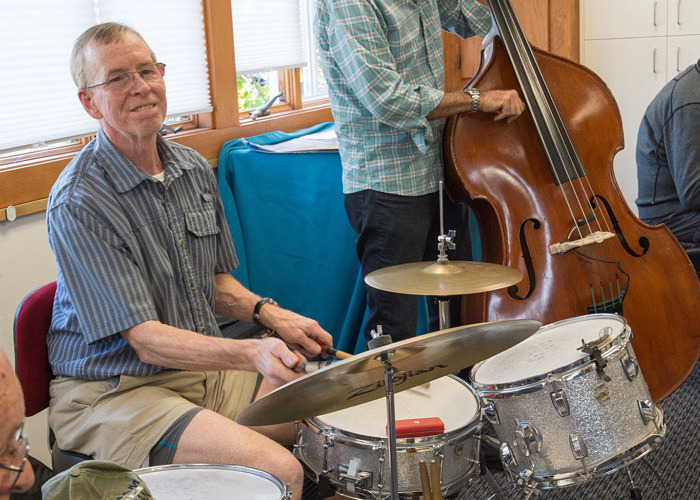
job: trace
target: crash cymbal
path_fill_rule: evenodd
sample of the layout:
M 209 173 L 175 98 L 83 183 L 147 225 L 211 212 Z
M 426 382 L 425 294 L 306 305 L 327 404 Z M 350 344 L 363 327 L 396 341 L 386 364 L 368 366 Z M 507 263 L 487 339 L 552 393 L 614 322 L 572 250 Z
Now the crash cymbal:
M 517 344 L 537 331 L 542 323 L 532 320 L 504 320 L 442 330 L 376 348 L 326 366 L 317 371 L 305 375 L 275 390 L 246 407 L 236 418 L 236 422 L 246 425 L 266 425 L 299 420 L 339 410 L 377 399 L 385 396 L 384 379 L 384 366 L 380 359 L 381 355 L 387 355 L 396 371 L 394 377 L 394 392 L 399 392 L 471 366 Z
M 522 280 L 523 276 L 519 270 L 501 265 L 483 262 L 461 261 L 451 261 L 445 264 L 434 261 L 427 261 L 397 265 L 377 270 L 365 276 L 365 282 L 370 286 L 377 289 L 397 293 L 417 295 L 433 295 L 442 296 L 459 295 L 482 292 L 499 289 L 515 284 Z

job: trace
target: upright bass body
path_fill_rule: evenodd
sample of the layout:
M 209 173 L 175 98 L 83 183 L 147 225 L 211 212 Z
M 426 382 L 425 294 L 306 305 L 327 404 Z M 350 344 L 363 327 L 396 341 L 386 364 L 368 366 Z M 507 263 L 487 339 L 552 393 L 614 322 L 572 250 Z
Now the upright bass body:
M 463 305 L 463 322 L 468 323 L 516 318 L 534 318 L 545 324 L 590 313 L 607 312 L 622 314 L 633 332 L 632 344 L 653 399 L 659 402 L 681 384 L 696 365 L 700 351 L 700 283 L 685 252 L 666 227 L 651 227 L 641 222 L 626 205 L 613 175 L 612 159 L 624 145 L 619 110 L 607 86 L 585 67 L 542 51 L 531 49 L 580 162 L 579 168 L 566 166 L 559 171 L 550 159 L 548 139 L 538 134 L 535 104 L 526 100 L 529 109 L 513 123 L 494 122 L 491 116 L 481 113 L 459 115 L 448 120 L 444 135 L 445 185 L 453 199 L 469 202 L 479 223 L 483 261 L 502 264 L 522 270 L 525 279 L 509 289 L 468 296 Z M 513 88 L 524 90 L 500 36 L 495 36 L 489 48 L 490 56 L 470 85 L 483 90 Z M 569 171 L 564 180 L 558 174 Z

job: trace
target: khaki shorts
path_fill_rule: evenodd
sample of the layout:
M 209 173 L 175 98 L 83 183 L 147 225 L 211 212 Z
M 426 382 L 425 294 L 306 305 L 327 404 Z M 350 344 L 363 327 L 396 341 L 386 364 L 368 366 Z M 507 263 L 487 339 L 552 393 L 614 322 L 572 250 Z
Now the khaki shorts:
M 165 370 L 155 375 L 144 377 L 122 376 L 110 380 L 90 381 L 68 377 L 58 377 L 51 382 L 50 391 L 49 425 L 55 434 L 59 448 L 87 454 L 99 460 L 110 460 L 130 469 L 136 469 L 143 464 L 151 449 L 170 426 L 187 411 L 195 407 L 203 407 L 232 419 L 254 399 L 258 378 L 258 373 L 231 370 L 204 372 Z

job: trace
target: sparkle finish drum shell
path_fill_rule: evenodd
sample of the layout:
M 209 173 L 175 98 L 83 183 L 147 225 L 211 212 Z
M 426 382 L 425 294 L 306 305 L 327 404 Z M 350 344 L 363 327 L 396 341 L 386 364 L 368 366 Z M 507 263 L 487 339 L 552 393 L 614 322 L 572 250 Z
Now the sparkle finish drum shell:
M 445 495 L 457 492 L 478 472 L 479 437 L 482 426 L 478 399 L 469 384 L 453 376 L 446 376 L 417 387 L 394 394 L 396 420 L 438 417 L 444 422 L 444 434 L 410 438 L 396 438 L 398 492 L 402 497 L 418 495 L 422 492 L 419 470 L 419 460 L 437 461 L 441 475 L 442 488 Z M 335 412 L 298 422 L 295 453 L 305 466 L 307 472 L 318 482 L 323 475 L 348 498 L 386 498 L 390 493 L 389 458 L 388 439 L 386 435 L 386 400 L 383 398 Z
M 597 475 L 609 473 L 649 452 L 663 437 L 665 430 L 662 411 L 654 404 L 635 357 L 631 342 L 631 331 L 622 317 L 610 314 L 595 314 L 569 319 L 544 326 L 530 338 L 513 347 L 474 366 L 471 371 L 471 377 L 482 404 L 484 417 L 491 422 L 501 443 L 501 459 L 512 480 L 520 486 L 532 489 L 546 489 L 580 483 Z M 582 351 L 584 342 L 596 347 L 590 354 Z

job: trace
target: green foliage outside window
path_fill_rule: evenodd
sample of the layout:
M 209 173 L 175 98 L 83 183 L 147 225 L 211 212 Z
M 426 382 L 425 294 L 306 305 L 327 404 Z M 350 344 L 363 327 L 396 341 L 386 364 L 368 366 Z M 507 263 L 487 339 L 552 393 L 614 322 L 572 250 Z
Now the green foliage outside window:
M 242 75 L 237 77 L 238 101 L 238 106 L 239 110 L 253 109 L 266 103 L 270 97 L 270 90 L 266 80 L 254 75 Z

